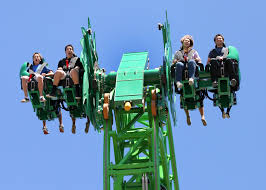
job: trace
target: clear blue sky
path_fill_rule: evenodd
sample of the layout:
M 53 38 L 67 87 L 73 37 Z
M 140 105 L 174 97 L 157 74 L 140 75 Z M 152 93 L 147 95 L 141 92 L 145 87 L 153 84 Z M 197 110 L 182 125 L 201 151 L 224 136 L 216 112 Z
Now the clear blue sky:
M 218 109 L 213 107 L 211 101 L 205 100 L 205 111 L 208 124 L 206 128 L 202 126 L 198 110 L 191 113 L 192 123 L 191 127 L 186 126 L 184 112 L 178 108 L 178 126 L 173 129 L 178 173 L 179 171 L 180 190 L 266 190 L 266 154 L 265 75 L 266 66 L 264 58 L 265 52 L 266 17 L 264 8 L 266 4 L 263 0 L 244 1 L 236 0 L 215 1 L 211 0 L 200 1 L 196 0 L 162 1 L 88 1 L 82 0 L 70 1 L 10 0 L 1 2 L 0 14 L 1 28 L 0 33 L 1 55 L 1 66 L 0 75 L 2 83 L 1 97 L 0 144 L 0 190 L 71 190 L 84 189 L 101 190 L 103 179 L 102 161 L 103 147 L 103 135 L 96 132 L 91 127 L 89 134 L 84 134 L 85 120 L 77 120 L 77 135 L 71 135 L 71 123 L 68 113 L 63 113 L 63 120 L 65 127 L 65 134 L 59 134 L 58 121 L 47 122 L 51 134 L 44 136 L 41 129 L 42 123 L 37 119 L 30 103 L 26 104 L 19 103 L 24 93 L 20 90 L 19 67 L 26 61 L 31 61 L 32 52 L 38 51 L 42 53 L 52 69 L 56 69 L 58 61 L 65 56 L 64 51 L 64 46 L 69 43 L 74 45 L 76 54 L 80 55 L 81 26 L 87 27 L 87 17 L 89 16 L 96 35 L 97 49 L 101 67 L 105 68 L 107 72 L 116 71 L 123 53 L 127 52 L 148 51 L 152 68 L 162 65 L 163 48 L 161 32 L 157 30 L 157 23 L 165 21 L 165 10 L 168 10 L 168 17 L 171 27 L 171 35 L 173 50 L 177 50 L 180 45 L 179 39 L 186 34 L 191 34 L 194 38 L 195 43 L 194 47 L 199 53 L 205 64 L 210 49 L 214 47 L 213 36 L 217 33 L 224 34 L 226 45 L 233 45 L 238 48 L 240 55 L 240 64 L 242 76 L 241 89 L 238 93 L 238 105 L 232 108 L 231 119 L 223 120 Z

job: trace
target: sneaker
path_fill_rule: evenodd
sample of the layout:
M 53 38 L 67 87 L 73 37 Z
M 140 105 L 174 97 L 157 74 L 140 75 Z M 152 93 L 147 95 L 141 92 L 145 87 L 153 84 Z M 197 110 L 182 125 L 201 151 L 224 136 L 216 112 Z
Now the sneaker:
M 76 132 L 76 127 L 74 123 L 72 126 L 72 134 L 75 134 Z
M 189 84 L 191 87 L 194 83 L 194 79 L 193 78 L 189 78 Z
M 40 96 L 40 102 L 45 102 L 47 100 L 43 97 L 45 96 Z
M 50 134 L 49 133 L 47 127 L 43 127 L 43 131 L 44 135 Z
M 190 117 L 187 117 L 187 125 L 190 126 L 191 124 L 191 122 Z
M 176 81 L 177 88 L 182 88 L 183 84 L 179 81 L 177 83 Z
M 20 103 L 25 103 L 29 102 L 29 98 L 27 97 L 26 97 L 20 101 L 22 102 Z
M 46 95 L 46 97 L 51 98 L 56 98 L 56 93 L 57 92 L 53 91 L 51 93 Z
M 237 83 L 236 79 L 232 79 L 231 82 L 231 86 L 234 87 L 235 87 Z
M 64 133 L 64 128 L 63 124 L 61 125 L 59 125 L 59 131 L 62 133 Z
M 212 84 L 213 88 L 217 88 L 218 86 L 217 80 L 216 82 L 215 80 Z
M 88 133 L 90 124 L 91 123 L 87 122 L 86 123 L 85 133 Z

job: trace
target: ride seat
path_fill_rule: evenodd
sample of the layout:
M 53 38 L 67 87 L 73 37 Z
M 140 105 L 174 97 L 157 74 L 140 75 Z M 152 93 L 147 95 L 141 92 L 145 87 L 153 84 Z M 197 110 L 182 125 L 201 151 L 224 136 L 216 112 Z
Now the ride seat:
M 60 81 L 58 85 L 59 86 L 63 86 L 65 88 L 66 87 L 70 87 L 74 85 L 74 83 L 71 77 L 69 77 L 71 76 L 67 74 L 65 78 L 66 79 L 60 80 Z

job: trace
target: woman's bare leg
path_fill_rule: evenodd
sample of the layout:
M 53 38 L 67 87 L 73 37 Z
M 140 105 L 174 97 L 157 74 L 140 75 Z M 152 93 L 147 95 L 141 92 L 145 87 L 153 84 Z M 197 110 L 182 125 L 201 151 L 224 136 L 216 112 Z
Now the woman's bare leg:
M 62 133 L 64 133 L 64 128 L 62 120 L 62 113 L 60 109 L 58 117 L 59 125 L 59 131 Z
M 29 78 L 28 76 L 25 76 L 21 77 L 22 82 L 22 86 L 25 98 L 26 97 L 28 97 L 28 93 L 27 88 L 28 84 L 27 86 L 27 82 Z
M 76 123 L 76 118 L 72 117 L 71 116 L 72 122 L 72 133 L 75 134 L 76 132 L 76 128 L 75 121 Z
M 201 117 L 202 122 L 205 127 L 207 124 L 206 120 L 205 119 L 204 111 L 204 107 L 200 107 L 199 110 Z
M 44 135 L 49 134 L 46 124 L 46 120 L 43 120 L 43 133 L 46 134 Z

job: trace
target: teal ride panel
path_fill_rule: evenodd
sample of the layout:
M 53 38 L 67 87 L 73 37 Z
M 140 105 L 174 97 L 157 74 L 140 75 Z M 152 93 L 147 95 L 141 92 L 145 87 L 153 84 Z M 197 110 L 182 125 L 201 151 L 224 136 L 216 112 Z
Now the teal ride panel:
M 145 68 L 148 58 L 148 52 L 140 52 L 138 53 L 131 53 L 123 54 L 117 74 L 114 101 L 116 106 L 122 105 L 127 101 L 131 101 L 134 105 L 142 103 L 143 94 L 144 76 L 144 72 Z
M 228 46 L 228 50 L 229 54 L 228 53 L 227 58 L 234 59 L 238 61 L 239 63 L 239 55 L 238 51 L 235 47 L 231 46 Z
M 29 73 L 27 72 L 28 66 L 28 62 L 23 62 L 25 63 L 21 66 L 20 73 L 20 77 L 25 76 L 29 76 Z

